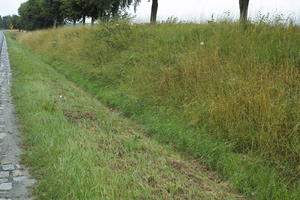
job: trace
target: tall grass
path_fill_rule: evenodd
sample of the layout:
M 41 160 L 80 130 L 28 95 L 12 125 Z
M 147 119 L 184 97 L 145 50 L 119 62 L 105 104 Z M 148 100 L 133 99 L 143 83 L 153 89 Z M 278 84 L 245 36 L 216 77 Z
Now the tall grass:
M 165 24 L 152 26 L 146 25 L 131 25 L 122 22 L 113 24 L 97 26 L 93 28 L 87 27 L 66 28 L 28 33 L 19 37 L 21 41 L 35 51 L 48 56 L 57 61 L 70 64 L 70 70 L 87 79 L 91 83 L 90 87 L 99 87 L 120 91 L 135 100 L 137 104 L 142 104 L 164 113 L 166 117 L 175 118 L 192 127 L 200 127 L 205 129 L 208 134 L 233 144 L 234 151 L 244 153 L 251 153 L 264 157 L 270 164 L 274 165 L 290 178 L 291 182 L 299 181 L 300 175 L 300 28 L 296 26 L 258 24 L 250 25 L 246 28 L 234 23 L 216 23 L 200 25 L 190 24 Z
M 96 99 L 58 73 L 49 65 L 42 61 L 41 57 L 29 51 L 12 39 L 9 33 L 8 40 L 10 57 L 14 76 L 13 94 L 19 121 L 22 125 L 24 154 L 23 158 L 24 163 L 30 166 L 31 174 L 38 180 L 32 191 L 35 199 L 44 200 L 173 200 L 189 199 L 214 200 L 227 199 L 225 200 L 244 199 L 241 195 L 229 188 L 227 183 L 220 180 L 216 174 L 208 171 L 207 166 L 178 152 L 170 145 L 161 144 L 146 135 L 142 127 L 132 121 L 116 114 L 103 105 Z

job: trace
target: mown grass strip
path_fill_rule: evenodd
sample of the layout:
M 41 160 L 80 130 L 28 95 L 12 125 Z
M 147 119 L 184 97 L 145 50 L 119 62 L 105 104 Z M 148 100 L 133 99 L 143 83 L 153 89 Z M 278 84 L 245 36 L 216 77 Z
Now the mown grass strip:
M 24 157 L 25 162 L 29 165 L 38 182 L 34 190 L 37 199 L 83 200 L 112 199 L 211 199 L 241 199 L 240 195 L 231 191 L 226 184 L 219 180 L 216 175 L 206 170 L 204 165 L 175 152 L 172 145 L 161 144 L 146 135 L 143 129 L 132 122 L 121 117 L 100 104 L 97 100 L 77 87 L 34 54 L 24 48 L 8 34 L 9 51 L 14 77 L 13 93 L 17 111 L 24 134 L 24 146 L 26 150 Z

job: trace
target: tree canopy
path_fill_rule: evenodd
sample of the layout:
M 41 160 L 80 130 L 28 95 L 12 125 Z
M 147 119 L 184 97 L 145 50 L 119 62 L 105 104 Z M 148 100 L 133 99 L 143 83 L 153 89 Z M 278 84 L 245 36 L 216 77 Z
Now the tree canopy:
M 142 0 L 28 0 L 19 7 L 19 16 L 8 16 L 0 18 L 0 24 L 1 28 L 6 28 L 11 23 L 20 28 L 28 30 L 43 29 L 43 28 L 56 27 L 68 23 L 72 23 L 74 24 L 79 22 L 85 24 L 86 22 L 86 18 L 92 18 L 92 25 L 95 20 L 106 21 L 120 16 L 123 10 L 124 10 L 133 4 L 135 8 L 137 7 Z M 247 20 L 249 0 L 239 0 L 240 10 L 240 20 L 243 21 Z M 152 2 L 150 22 L 155 23 L 157 18 L 158 8 L 158 0 L 146 0 Z
M 13 24 L 14 26 L 14 28 L 18 28 L 19 26 L 19 16 L 15 15 L 7 15 L 9 16 L 5 16 L 1 17 L 0 15 L 0 29 L 8 29 L 10 24 Z
M 87 16 L 91 18 L 93 23 L 97 19 L 103 20 L 108 19 L 119 16 L 121 10 L 127 8 L 135 1 L 131 0 L 29 0 L 22 4 L 19 9 L 20 21 L 21 26 L 23 29 L 32 30 L 44 28 L 48 28 L 52 26 L 56 27 L 63 24 L 68 23 L 74 23 L 81 22 L 85 24 Z

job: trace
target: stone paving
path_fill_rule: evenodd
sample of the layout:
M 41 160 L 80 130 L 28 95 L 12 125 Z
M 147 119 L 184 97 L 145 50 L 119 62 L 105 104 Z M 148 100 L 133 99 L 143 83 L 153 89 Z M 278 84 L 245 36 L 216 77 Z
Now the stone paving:
M 10 92 L 12 75 L 10 69 L 9 59 L 7 50 L 7 46 L 4 35 L 0 31 L 0 48 L 1 52 L 0 63 L 1 63 L 0 68 L 0 200 L 31 200 L 34 198 L 30 197 L 29 187 L 33 185 L 35 181 L 31 179 L 27 169 L 24 168 L 20 163 L 20 158 L 19 158 L 22 153 L 21 149 L 18 145 L 22 139 L 19 136 L 20 132 L 16 123 L 16 118 L 14 113 L 14 109 Z

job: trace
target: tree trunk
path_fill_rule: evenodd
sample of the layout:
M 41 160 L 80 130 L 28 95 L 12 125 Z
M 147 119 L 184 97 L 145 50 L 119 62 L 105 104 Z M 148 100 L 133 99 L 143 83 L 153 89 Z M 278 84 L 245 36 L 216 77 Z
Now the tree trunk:
M 93 16 L 91 20 L 91 24 L 93 27 L 95 20 L 95 18 Z
M 99 19 L 101 23 L 104 21 L 104 10 L 101 9 L 99 13 Z
M 248 13 L 249 0 L 239 0 L 240 10 L 240 21 L 243 22 L 247 21 Z
M 150 22 L 152 23 L 156 23 L 157 19 L 158 4 L 158 0 L 153 0 L 152 5 L 151 13 L 151 17 Z
M 114 18 L 116 18 L 118 15 L 119 10 L 120 6 L 120 1 L 118 0 L 116 1 L 114 1 L 112 5 L 112 10 L 111 11 Z
M 78 20 L 74 19 L 73 22 L 74 27 L 76 25 L 76 21 Z
M 86 24 L 86 16 L 83 16 L 82 19 L 83 26 L 84 25 Z
M 54 29 L 57 28 L 57 18 L 54 19 L 53 27 Z

